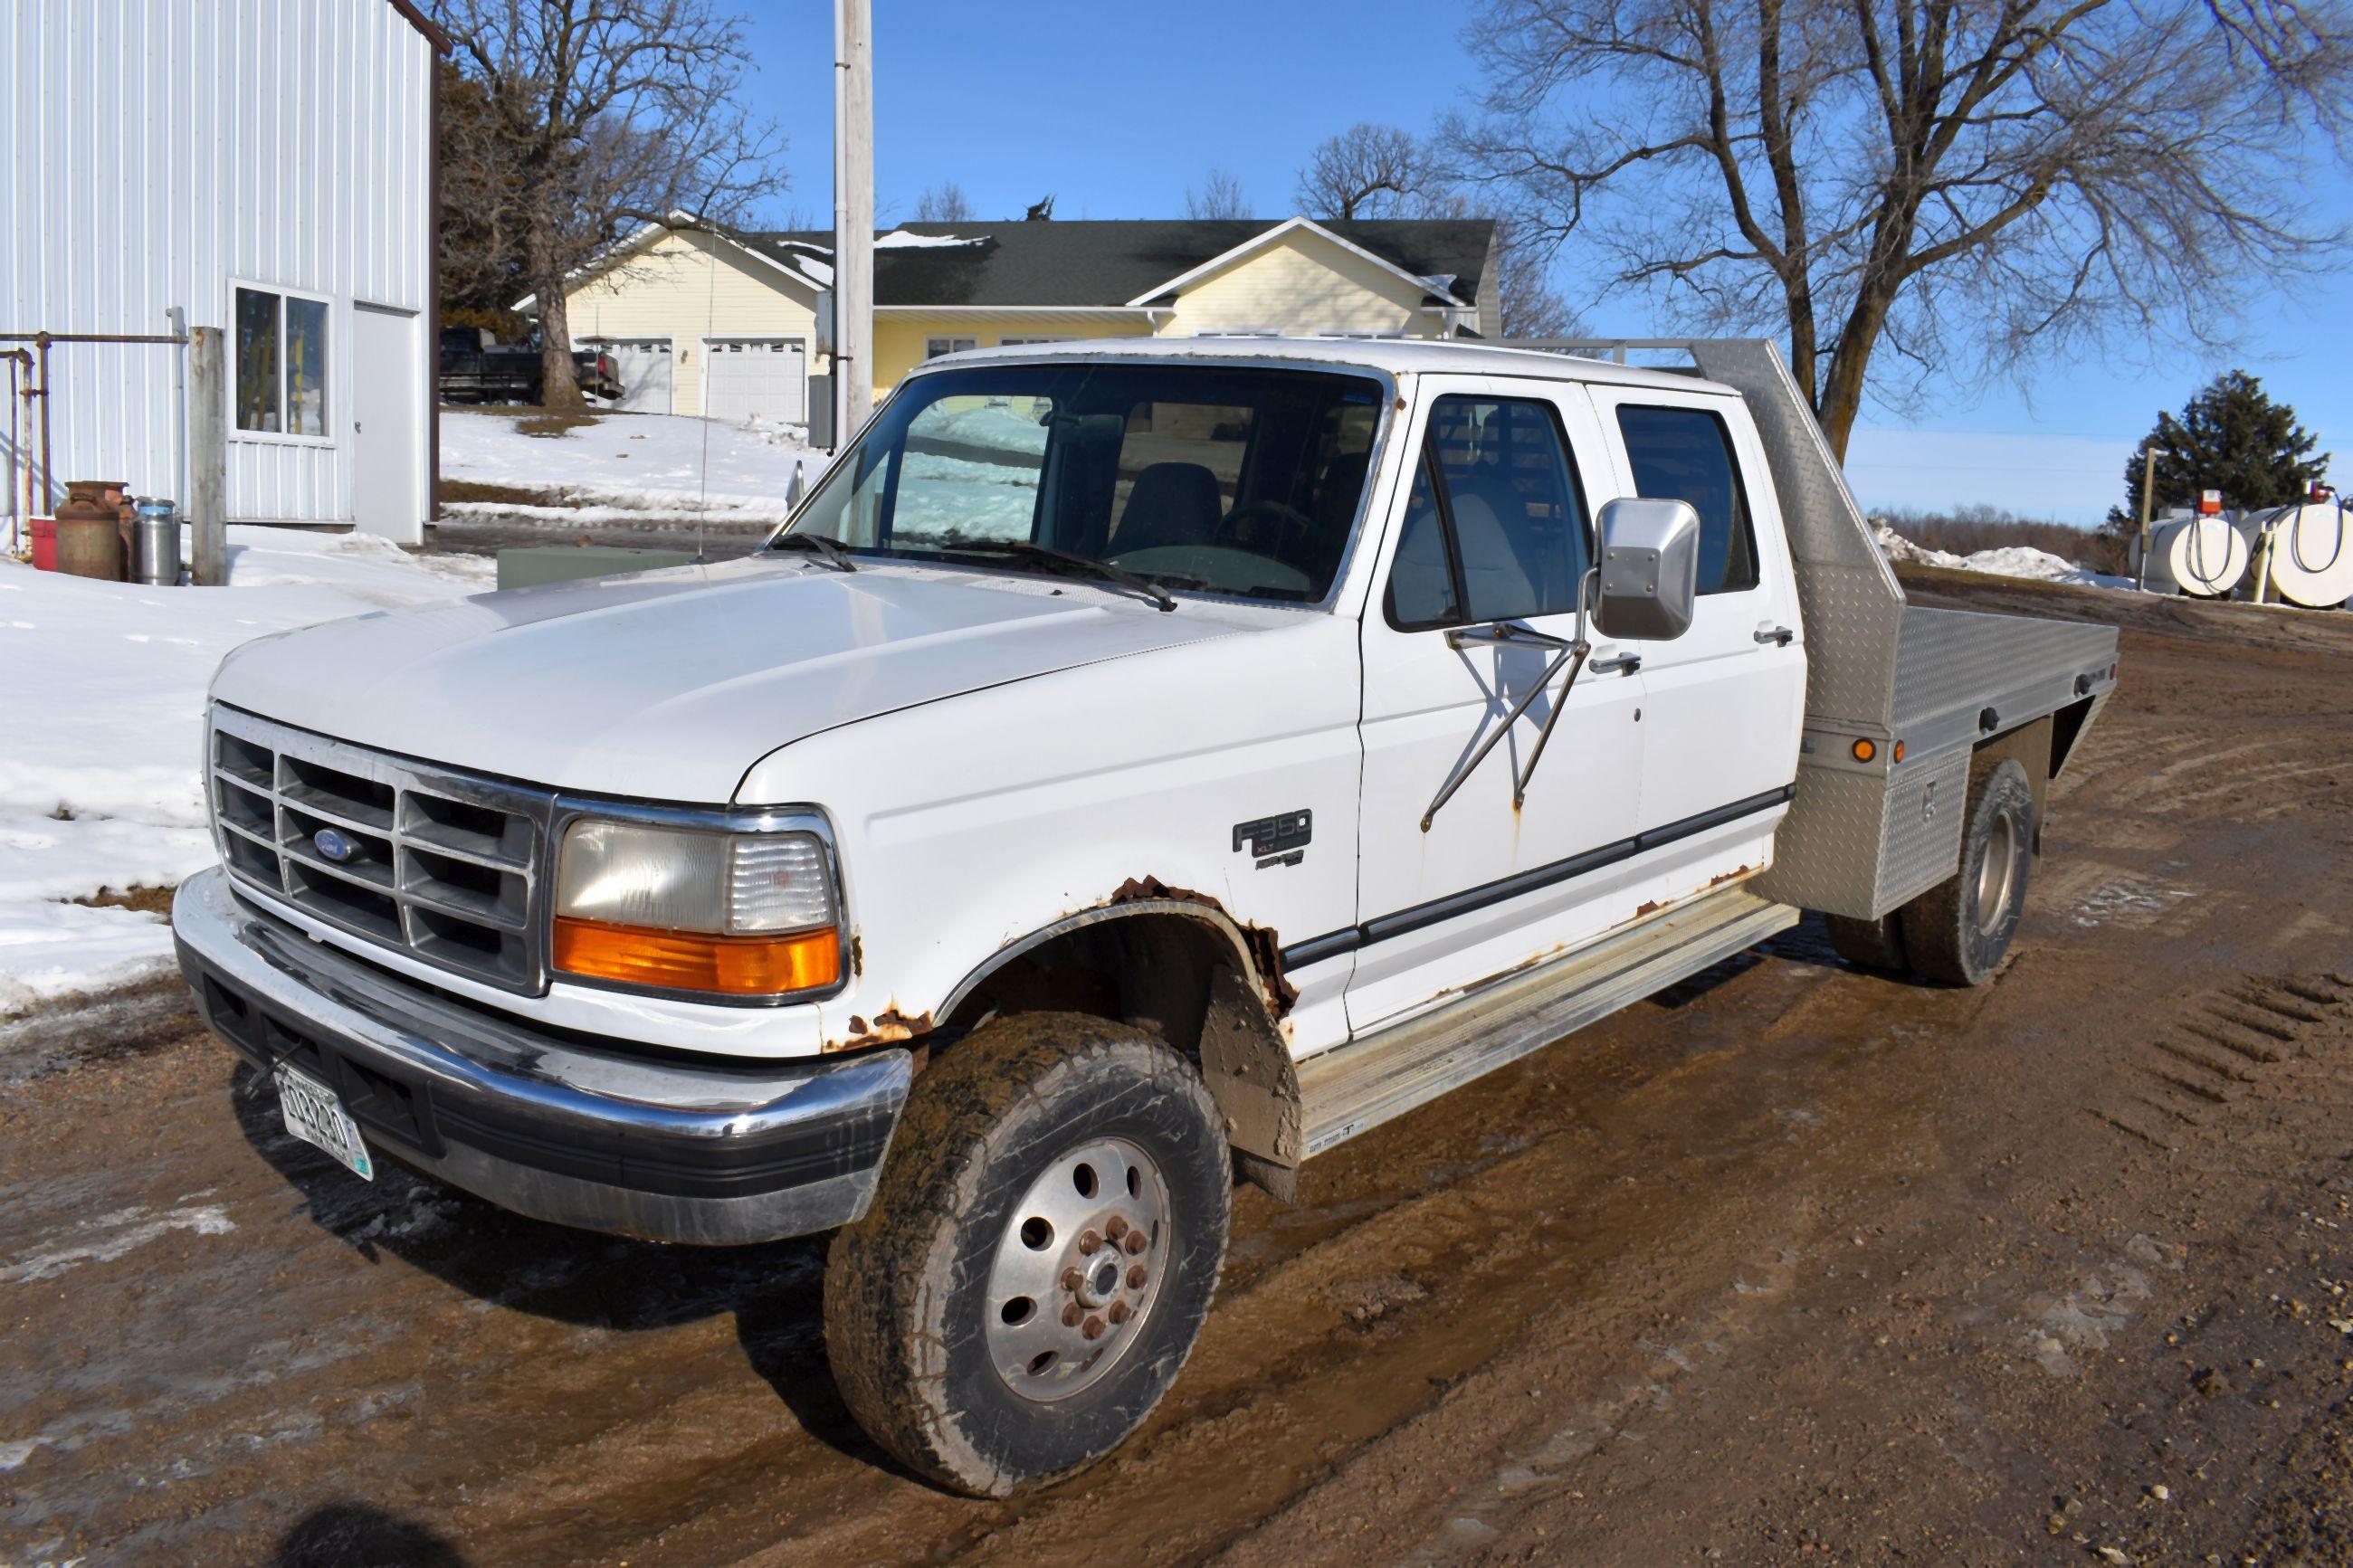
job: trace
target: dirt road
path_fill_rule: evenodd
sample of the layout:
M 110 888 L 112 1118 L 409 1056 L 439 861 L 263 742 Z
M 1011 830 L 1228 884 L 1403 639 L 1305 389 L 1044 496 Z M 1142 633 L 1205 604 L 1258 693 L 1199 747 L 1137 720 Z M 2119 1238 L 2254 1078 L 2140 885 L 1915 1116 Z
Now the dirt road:
M 724 1254 L 668 1250 L 545 1228 L 393 1173 L 363 1186 L 281 1134 L 269 1097 L 241 1099 L 228 1060 L 165 997 L 15 1033 L 0 1068 L 0 1562 L 292 1563 L 1192 1563 L 2348 1562 L 2353 1534 L 2353 618 L 2191 605 L 1925 574 L 1911 582 L 1927 601 L 2125 619 L 2125 686 L 2056 800 L 2018 959 L 1993 986 L 1968 993 L 1903 984 L 1844 969 L 1809 924 L 1313 1165 L 1296 1209 L 1246 1191 L 1220 1304 L 1174 1396 L 1113 1463 L 1050 1494 L 1007 1505 L 952 1499 L 892 1469 L 847 1421 L 826 1373 L 817 1317 L 819 1242 Z

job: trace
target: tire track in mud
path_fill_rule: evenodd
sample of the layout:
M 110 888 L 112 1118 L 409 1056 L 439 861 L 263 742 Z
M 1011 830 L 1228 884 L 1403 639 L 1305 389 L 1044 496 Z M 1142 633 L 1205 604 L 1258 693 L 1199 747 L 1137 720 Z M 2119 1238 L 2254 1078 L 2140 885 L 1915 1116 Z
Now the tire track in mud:
M 2087 1108 L 2094 1116 L 2117 1131 L 2167 1152 L 2178 1152 L 2275 1067 L 2302 1054 L 2310 1037 L 2327 1034 L 2353 1011 L 2353 976 L 2331 972 L 2269 979 L 2253 976 L 2186 998 L 2171 1010 L 2179 1020 L 2150 1037 L 2115 1090 Z

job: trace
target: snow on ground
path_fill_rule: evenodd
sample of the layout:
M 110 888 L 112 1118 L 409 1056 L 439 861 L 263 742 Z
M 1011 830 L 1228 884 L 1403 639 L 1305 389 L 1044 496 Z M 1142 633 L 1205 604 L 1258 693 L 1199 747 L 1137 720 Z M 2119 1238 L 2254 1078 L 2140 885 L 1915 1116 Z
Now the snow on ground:
M 1897 533 L 1883 521 L 1874 518 L 1871 523 L 1882 552 L 1889 560 L 2084 586 L 2110 588 L 2136 588 L 2133 578 L 2097 573 L 2044 551 L 2022 546 L 2010 546 L 1978 552 L 1967 556 L 1923 547 Z
M 0 555 L 0 653 L 10 688 L 0 739 L 0 1016 L 55 995 L 124 983 L 165 968 L 172 950 L 163 917 L 70 902 L 105 890 L 171 885 L 213 861 L 199 772 L 204 695 L 214 669 L 227 650 L 251 638 L 334 618 L 489 590 L 494 568 L 488 557 L 412 556 L 375 537 L 231 527 L 229 589 L 160 588 L 100 583 L 40 572 Z
M 813 484 L 829 458 L 807 446 L 806 427 L 768 421 L 736 423 L 662 415 L 604 414 L 553 436 L 524 435 L 518 425 L 543 416 L 536 411 L 444 410 L 441 416 L 442 477 L 458 480 L 549 492 L 568 505 L 557 509 L 479 501 L 444 502 L 444 514 L 515 516 L 563 522 L 691 519 L 706 513 L 712 522 L 781 522 L 795 464 L 803 465 L 805 485 Z

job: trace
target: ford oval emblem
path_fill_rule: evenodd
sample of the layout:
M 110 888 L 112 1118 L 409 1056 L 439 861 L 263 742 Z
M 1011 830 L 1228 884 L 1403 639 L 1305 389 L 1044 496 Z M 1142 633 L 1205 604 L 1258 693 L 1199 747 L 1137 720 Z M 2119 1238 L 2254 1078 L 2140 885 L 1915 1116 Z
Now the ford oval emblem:
M 359 853 L 359 847 L 353 839 L 333 827 L 322 827 L 312 837 L 312 844 L 320 855 L 329 861 L 339 864 L 348 862 Z

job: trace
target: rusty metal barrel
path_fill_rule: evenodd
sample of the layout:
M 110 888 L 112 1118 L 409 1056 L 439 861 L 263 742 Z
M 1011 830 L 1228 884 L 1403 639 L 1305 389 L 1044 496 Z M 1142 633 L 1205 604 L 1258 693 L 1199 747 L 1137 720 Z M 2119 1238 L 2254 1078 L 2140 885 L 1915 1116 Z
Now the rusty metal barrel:
M 103 481 L 77 481 L 69 483 L 69 498 L 56 512 L 57 569 L 61 573 L 108 581 L 121 581 L 125 573 L 123 540 L 118 507 L 100 499 L 105 490 L 121 487 Z

